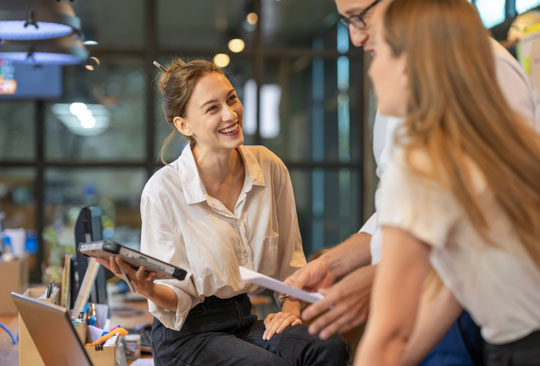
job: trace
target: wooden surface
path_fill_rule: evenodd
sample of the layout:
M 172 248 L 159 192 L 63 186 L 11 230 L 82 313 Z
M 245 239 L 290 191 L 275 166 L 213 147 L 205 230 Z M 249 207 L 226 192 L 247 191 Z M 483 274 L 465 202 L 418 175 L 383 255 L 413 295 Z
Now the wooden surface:
M 0 365 L 5 366 L 18 366 L 18 345 L 13 345 L 11 338 L 8 334 L 4 329 L 0 329 Z M 10 329 L 14 336 L 17 337 L 18 327 L 18 319 L 16 315 L 14 316 L 0 316 L 0 322 L 5 326 Z

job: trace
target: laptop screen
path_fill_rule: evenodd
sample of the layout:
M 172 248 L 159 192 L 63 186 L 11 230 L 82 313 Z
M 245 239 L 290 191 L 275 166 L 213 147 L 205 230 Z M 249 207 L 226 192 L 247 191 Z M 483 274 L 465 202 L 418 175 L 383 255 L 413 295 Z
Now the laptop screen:
M 67 311 L 62 307 L 45 302 L 13 292 L 11 294 L 12 298 L 45 365 L 50 366 L 92 366 L 90 359 L 72 324 Z

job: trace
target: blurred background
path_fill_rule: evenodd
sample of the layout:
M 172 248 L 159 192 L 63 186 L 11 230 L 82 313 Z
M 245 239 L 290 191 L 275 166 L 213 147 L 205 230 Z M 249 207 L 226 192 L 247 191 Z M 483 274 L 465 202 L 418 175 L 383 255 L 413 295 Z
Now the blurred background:
M 373 193 L 377 184 L 371 144 L 371 130 L 376 106 L 366 73 L 370 58 L 351 45 L 347 28 L 340 23 L 333 0 L 207 0 L 189 1 L 167 0 L 61 0 L 71 6 L 80 23 L 80 43 L 87 53 L 74 65 L 10 59 L 0 46 L 0 210 L 4 228 L 22 228 L 26 231 L 27 249 L 31 254 L 31 280 L 38 282 L 60 253 L 74 250 L 73 224 L 82 205 L 98 205 L 102 208 L 104 236 L 138 248 L 140 233 L 139 197 L 146 181 L 161 165 L 158 152 L 171 129 L 162 114 L 156 83 L 158 71 L 151 63 L 156 60 L 164 65 L 174 57 L 209 59 L 223 67 L 237 90 L 245 109 L 244 131 L 247 144 L 262 144 L 274 151 L 288 166 L 293 182 L 300 226 L 306 255 L 337 244 L 359 229 L 373 211 Z M 540 1 L 522 0 L 475 0 L 486 27 L 518 56 L 516 49 L 522 30 L 515 27 L 516 16 L 539 7 Z M 186 142 L 179 138 L 167 150 L 166 157 L 170 162 L 178 156 Z M 1 0 L 0 11 L 12 6 L 14 2 Z

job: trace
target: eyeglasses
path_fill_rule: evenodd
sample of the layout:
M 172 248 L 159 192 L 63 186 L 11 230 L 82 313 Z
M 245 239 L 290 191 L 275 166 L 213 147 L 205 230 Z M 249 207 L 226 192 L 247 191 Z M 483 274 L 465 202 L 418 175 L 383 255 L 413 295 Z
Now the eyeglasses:
M 367 26 L 365 18 L 367 14 L 374 6 L 378 4 L 382 0 L 375 0 L 368 6 L 364 10 L 357 14 L 354 14 L 349 17 L 343 16 L 341 17 L 341 21 L 348 29 L 351 24 L 352 25 L 359 30 L 364 30 Z

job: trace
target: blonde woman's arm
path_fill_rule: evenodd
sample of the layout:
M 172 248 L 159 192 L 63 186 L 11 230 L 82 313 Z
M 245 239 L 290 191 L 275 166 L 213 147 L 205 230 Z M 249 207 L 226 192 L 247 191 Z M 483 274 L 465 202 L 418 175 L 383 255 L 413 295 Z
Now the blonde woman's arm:
M 451 291 L 440 282 L 440 286 L 428 288 L 423 292 L 416 323 L 413 332 L 407 345 L 401 363 L 403 365 L 415 365 L 422 361 L 444 336 L 455 322 L 463 310 Z
M 407 232 L 396 227 L 383 227 L 382 236 L 383 240 L 382 259 L 378 266 L 374 286 L 367 329 L 356 356 L 355 365 L 399 365 L 407 343 L 411 336 L 416 319 L 423 283 L 430 269 L 429 259 L 430 247 Z

